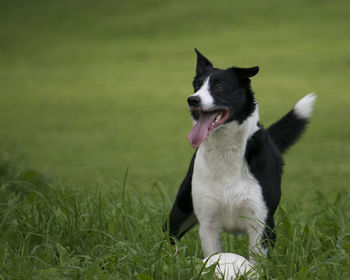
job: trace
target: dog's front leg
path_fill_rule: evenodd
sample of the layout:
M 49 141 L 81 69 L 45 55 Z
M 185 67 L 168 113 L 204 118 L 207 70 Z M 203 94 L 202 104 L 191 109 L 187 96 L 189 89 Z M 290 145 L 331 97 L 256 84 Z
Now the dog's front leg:
M 199 226 L 199 233 L 204 257 L 207 257 L 215 253 L 217 253 L 221 252 L 221 244 L 220 239 L 221 227 L 212 223 L 212 224 L 205 222 L 207 223 L 201 223 Z
M 257 222 L 258 223 L 250 224 L 248 229 L 249 241 L 249 261 L 254 265 L 258 264 L 254 257 L 254 255 L 257 255 L 266 256 L 267 251 L 262 244 L 262 240 L 264 230 L 262 226 Z

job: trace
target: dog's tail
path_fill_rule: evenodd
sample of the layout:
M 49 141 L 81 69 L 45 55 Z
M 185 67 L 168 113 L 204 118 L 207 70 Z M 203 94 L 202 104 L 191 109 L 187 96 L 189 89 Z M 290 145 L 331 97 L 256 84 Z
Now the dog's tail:
M 304 131 L 311 115 L 316 98 L 316 96 L 314 93 L 310 93 L 297 102 L 293 109 L 284 116 L 279 120 L 270 126 L 267 130 L 270 135 L 279 149 L 282 154 L 293 144 L 297 141 Z

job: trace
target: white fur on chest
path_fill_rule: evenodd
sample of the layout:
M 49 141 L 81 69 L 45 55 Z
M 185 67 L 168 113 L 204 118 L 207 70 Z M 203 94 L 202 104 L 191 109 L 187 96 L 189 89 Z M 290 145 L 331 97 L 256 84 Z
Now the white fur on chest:
M 217 130 L 214 135 L 209 136 L 203 144 L 198 149 L 194 165 L 192 184 L 192 192 L 194 211 L 200 224 L 206 224 L 211 225 L 229 232 L 248 232 L 248 226 L 257 222 L 264 223 L 267 215 L 267 210 L 263 199 L 261 187 L 249 170 L 244 156 L 247 139 L 257 130 L 256 125 L 245 128 L 240 127 L 235 132 L 235 129 L 238 125 L 233 124 L 229 127 L 230 133 L 234 132 L 229 138 L 225 130 Z
M 252 223 L 252 220 L 264 222 L 266 218 L 267 213 L 260 186 L 255 179 L 250 173 L 246 164 L 247 163 L 243 163 L 239 170 L 228 168 L 224 171 L 215 168 L 215 163 L 204 160 L 202 153 L 198 152 L 194 167 L 192 183 L 192 192 L 194 208 L 195 213 L 200 223 L 209 223 L 214 224 L 218 227 L 230 232 L 246 232 L 249 224 Z

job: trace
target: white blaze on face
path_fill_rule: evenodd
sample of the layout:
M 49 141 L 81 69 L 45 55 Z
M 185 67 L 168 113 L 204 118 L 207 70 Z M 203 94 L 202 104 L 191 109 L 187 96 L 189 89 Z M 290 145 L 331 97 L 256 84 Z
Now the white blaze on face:
M 194 122 L 194 126 L 187 136 L 193 148 L 198 148 L 200 144 L 204 141 L 206 137 L 212 133 L 215 129 L 216 124 L 220 125 L 218 116 L 220 112 L 217 110 L 212 110 L 215 109 L 214 100 L 210 93 L 209 82 L 209 76 L 202 86 L 196 93 L 192 95 L 200 98 L 200 103 L 197 109 L 199 109 L 199 118 Z
M 212 97 L 210 93 L 209 85 L 209 81 L 210 77 L 208 77 L 205 81 L 200 89 L 191 96 L 196 96 L 200 97 L 201 101 L 200 107 L 204 110 L 209 110 L 213 107 L 214 103 L 214 99 Z

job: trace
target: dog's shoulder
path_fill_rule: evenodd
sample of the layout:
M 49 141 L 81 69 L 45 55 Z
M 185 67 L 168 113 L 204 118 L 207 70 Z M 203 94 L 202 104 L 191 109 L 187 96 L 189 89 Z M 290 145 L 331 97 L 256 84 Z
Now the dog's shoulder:
M 276 145 L 271 137 L 268 132 L 260 123 L 259 128 L 248 140 L 246 146 L 245 153 L 245 157 L 248 163 L 248 164 L 252 164 L 256 161 L 265 161 L 271 158 L 276 160 L 281 159 L 281 155 Z
M 260 125 L 260 129 L 253 134 L 247 142 L 245 156 L 248 166 L 250 172 L 257 180 L 261 186 L 264 198 L 269 209 L 273 211 L 276 209 L 280 198 L 280 188 L 283 166 L 283 160 L 280 152 L 273 140 L 267 131 Z

